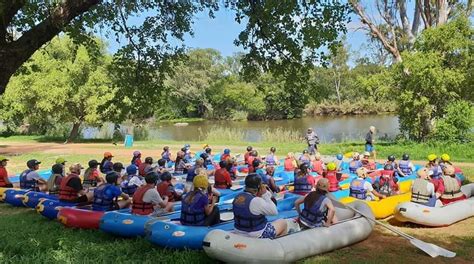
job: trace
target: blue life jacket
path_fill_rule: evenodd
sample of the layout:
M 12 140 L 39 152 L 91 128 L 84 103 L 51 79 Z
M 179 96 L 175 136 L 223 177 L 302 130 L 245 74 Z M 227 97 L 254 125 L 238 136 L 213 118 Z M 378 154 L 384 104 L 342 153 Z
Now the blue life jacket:
M 106 174 L 111 171 L 113 170 L 113 163 L 111 161 L 107 160 L 108 161 L 105 161 L 103 166 L 100 166 L 100 171 L 105 174 Z
M 307 179 L 307 175 L 303 175 L 305 176 L 296 176 L 294 182 L 294 192 L 307 193 L 311 192 L 312 188 L 312 185 L 309 183 Z
M 309 168 L 311 162 L 309 161 L 311 160 L 303 155 L 298 159 L 301 161 L 301 162 L 307 165 L 308 165 Z
M 27 180 L 27 175 L 35 170 L 29 169 L 28 169 L 21 173 L 20 178 L 20 188 L 23 189 L 31 189 L 35 191 L 39 191 L 39 189 L 37 185 L 37 181 L 35 179 Z
M 162 156 L 162 158 L 168 162 L 170 161 L 170 152 L 168 151 L 164 151 L 166 152 L 163 152 L 161 156 Z
M 196 175 L 195 171 L 197 168 L 198 167 L 194 166 L 189 170 L 188 169 L 186 180 L 188 182 L 193 182 L 193 180 Z
M 114 198 L 116 197 L 109 197 L 105 194 L 107 189 L 108 189 L 114 185 L 108 183 L 97 187 L 94 191 L 94 198 L 92 206 L 93 211 L 108 211 L 112 209 L 113 208 Z
M 202 226 L 205 224 L 205 220 L 206 216 L 204 207 L 197 208 L 196 205 L 202 196 L 207 196 L 199 190 L 194 190 L 186 195 L 182 200 L 181 214 L 180 219 L 181 224 L 185 225 L 196 226 Z
M 121 188 L 123 192 L 129 195 L 133 195 L 137 189 L 139 187 L 133 184 L 130 185 L 129 183 L 132 178 L 138 175 L 127 175 L 127 181 L 124 181 Z
M 412 169 L 409 165 L 410 161 L 408 160 L 401 160 L 399 163 L 400 170 L 405 174 L 408 175 L 412 174 Z
M 354 160 L 350 161 L 349 165 L 349 169 L 350 173 L 356 173 L 357 169 L 363 166 L 362 162 L 359 160 Z
M 327 215 L 327 210 L 321 211 L 321 207 L 322 203 L 326 197 L 325 195 L 321 195 L 315 203 L 309 208 L 304 207 L 300 215 L 300 218 L 306 223 L 312 225 L 308 227 L 320 227 L 323 225 L 323 221 L 326 219 Z
M 233 203 L 234 223 L 234 227 L 239 230 L 243 231 L 248 232 L 258 231 L 264 229 L 267 223 L 267 219 L 266 219 L 265 215 L 255 215 L 251 213 L 250 208 L 250 202 L 257 197 L 247 192 L 243 192 L 235 197 Z
M 273 154 L 268 154 L 265 159 L 266 164 L 270 166 L 274 166 L 276 163 L 275 159 Z
M 350 185 L 350 196 L 361 200 L 365 200 L 367 197 L 367 191 L 364 187 L 365 182 L 367 182 L 363 179 L 359 179 L 357 178 L 353 180 L 352 181 Z

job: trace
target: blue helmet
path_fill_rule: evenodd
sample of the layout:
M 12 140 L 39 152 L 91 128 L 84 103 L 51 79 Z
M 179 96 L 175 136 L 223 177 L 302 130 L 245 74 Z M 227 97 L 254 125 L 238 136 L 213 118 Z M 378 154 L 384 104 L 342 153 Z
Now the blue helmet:
M 230 149 L 224 149 L 224 154 L 230 154 Z
M 184 147 L 185 149 L 189 149 L 190 148 L 190 144 L 185 144 Z
M 337 154 L 336 158 L 339 160 L 342 160 L 343 159 L 343 155 L 341 154 Z
M 126 169 L 126 173 L 129 175 L 133 175 L 136 174 L 138 169 L 136 165 L 132 164 L 133 165 L 129 165 Z

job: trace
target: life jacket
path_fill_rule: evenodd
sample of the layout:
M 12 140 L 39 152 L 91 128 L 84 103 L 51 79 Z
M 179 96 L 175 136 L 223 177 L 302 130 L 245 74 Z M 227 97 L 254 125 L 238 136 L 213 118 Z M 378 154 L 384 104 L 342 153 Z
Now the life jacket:
M 171 182 L 166 181 L 162 181 L 162 182 L 158 184 L 156 188 L 159 193 L 161 197 L 165 197 L 166 196 L 168 197 L 168 201 L 173 202 L 174 202 L 174 194 L 169 190 L 169 186 L 172 186 Z
M 225 178 L 224 176 L 226 172 L 229 173 L 226 168 L 222 168 L 217 170 L 216 171 L 214 175 L 215 182 L 214 185 L 217 188 L 221 188 L 221 189 L 229 187 L 227 181 L 226 183 Z
M 136 191 L 133 196 L 132 211 L 131 209 L 132 214 L 141 215 L 148 215 L 154 212 L 154 207 L 152 203 L 144 202 L 143 199 L 144 196 L 147 191 L 154 188 L 154 186 L 152 185 L 146 184 L 146 185 L 139 187 L 137 191 Z
M 349 169 L 350 173 L 356 173 L 357 169 L 361 167 L 362 165 L 362 163 L 358 160 L 353 160 L 351 161 L 350 161 L 349 165 Z
M 311 192 L 311 191 L 313 187 L 308 181 L 308 175 L 304 175 L 302 176 L 298 175 L 295 177 L 294 184 L 294 192 L 297 193 L 305 194 Z
M 83 183 L 84 187 L 96 187 L 98 182 L 97 181 L 96 175 L 94 175 L 94 170 L 96 169 L 89 168 L 85 170 Z
M 133 157 L 131 163 L 132 164 L 133 164 L 138 167 L 138 165 L 139 167 L 142 163 L 141 159 L 137 157 Z
M 307 157 L 303 155 L 298 159 L 303 163 L 308 165 L 308 166 L 310 165 L 310 161 L 309 157 Z
M 104 173 L 102 174 L 107 174 L 109 172 L 113 170 L 113 163 L 111 161 L 107 160 L 106 160 L 103 165 L 104 166 L 100 166 L 100 172 Z
M 226 160 L 230 158 L 230 154 L 222 154 L 220 160 L 223 161 L 228 161 Z
M 248 160 L 250 156 L 250 152 L 246 152 L 244 155 L 244 163 L 246 164 L 250 164 Z
M 441 177 L 443 175 L 441 167 L 438 165 L 434 165 L 429 168 L 429 170 L 431 170 L 433 174 L 432 175 L 433 178 Z
M 5 177 L 9 177 L 8 176 L 6 169 L 4 167 L 0 167 L 0 187 L 5 187 L 7 184 L 5 180 Z
M 255 160 L 256 157 L 252 156 L 250 156 L 247 158 L 248 164 L 250 167 L 252 165 L 254 160 Z
M 325 195 L 320 195 L 320 197 L 314 203 L 310 208 L 304 207 L 300 215 L 300 219 L 311 226 L 309 227 L 318 227 L 322 226 L 323 222 L 326 218 L 327 214 L 327 210 L 322 211 L 320 210 L 322 203 L 326 197 Z
M 190 170 L 189 169 L 187 173 L 186 182 L 193 182 L 194 177 L 196 176 L 196 172 L 195 172 L 197 168 L 195 165 L 194 168 L 193 166 Z
M 411 190 L 412 191 L 411 202 L 417 203 L 420 204 L 427 205 L 432 197 L 430 192 L 429 192 L 427 187 L 429 182 L 430 181 L 428 181 L 424 179 L 418 178 L 414 180 Z
M 393 178 L 394 176 L 394 170 L 382 170 L 380 173 L 380 177 L 383 178 L 384 176 L 387 177 Z
M 265 158 L 266 165 L 270 166 L 274 166 L 276 163 L 275 158 L 273 154 L 268 154 Z
M 203 196 L 207 198 L 207 195 L 203 193 L 198 189 L 187 194 L 182 200 L 181 215 L 180 220 L 181 224 L 185 225 L 194 226 L 203 226 L 205 222 L 206 215 L 205 214 L 205 207 L 199 207 L 198 209 L 196 205 Z
M 366 181 L 364 180 L 366 179 L 355 178 L 350 184 L 350 196 L 361 200 L 365 200 L 367 197 L 367 191 L 364 187 Z
M 146 163 L 142 163 L 142 165 L 141 163 L 139 167 L 138 165 L 138 171 L 140 176 L 145 177 L 147 173 L 147 168 L 151 166 L 150 164 Z
M 137 175 L 127 175 L 127 181 L 123 182 L 121 188 L 123 192 L 129 195 L 133 195 L 137 189 L 139 187 L 134 184 L 130 184 L 130 180 Z
M 162 158 L 168 162 L 170 161 L 170 152 L 168 151 L 164 151 L 161 155 Z
M 49 188 L 48 190 L 48 194 L 51 195 L 58 195 L 59 193 L 60 183 L 59 186 L 56 182 L 58 178 L 63 178 L 63 176 L 59 174 L 53 174 L 53 175 L 49 177 L 52 177 L 51 182 L 52 180 L 52 188 Z
M 35 191 L 39 191 L 39 189 L 37 185 L 37 180 L 34 179 L 28 180 L 27 179 L 28 174 L 34 171 L 35 170 L 28 169 L 26 170 L 20 174 L 20 188 L 23 189 L 30 189 Z
M 375 170 L 376 168 L 375 163 L 371 162 L 368 160 L 361 160 L 362 166 L 363 167 L 367 169 L 368 170 Z
M 285 158 L 284 165 L 284 170 L 287 171 L 294 171 L 295 167 L 294 169 L 294 164 L 292 159 L 287 158 L 286 160 Z
M 267 223 L 267 219 L 266 219 L 265 215 L 255 215 L 251 213 L 250 208 L 250 202 L 257 197 L 247 192 L 243 192 L 238 195 L 234 198 L 233 204 L 234 222 L 234 227 L 239 230 L 243 231 L 248 232 L 258 231 L 264 229 Z
M 459 183 L 456 179 L 455 177 L 446 176 L 442 176 L 442 181 L 443 179 L 445 189 L 443 194 L 441 196 L 442 199 L 454 199 L 462 197 L 464 195 L 461 191 Z
M 75 200 L 78 196 L 78 191 L 68 185 L 69 181 L 74 178 L 78 178 L 80 177 L 76 174 L 69 174 L 67 177 L 62 180 L 60 185 L 59 192 L 59 200 L 70 201 L 71 201 Z
M 396 191 L 396 184 L 393 179 L 393 177 L 385 177 L 381 176 L 379 180 L 379 193 L 383 195 L 390 196 Z
M 114 185 L 108 183 L 102 185 L 98 187 L 94 190 L 94 198 L 92 206 L 93 211 L 109 211 L 112 207 L 113 209 L 114 198 L 116 197 L 108 197 L 106 194 L 107 189 L 108 189 L 114 186 Z
M 325 176 L 324 177 L 328 179 L 329 183 L 329 192 L 334 192 L 339 190 L 339 182 L 337 178 L 337 172 L 335 171 L 327 171 Z
M 312 171 L 318 173 L 316 174 L 322 175 L 323 173 L 324 167 L 323 169 L 323 164 L 324 164 L 322 160 L 314 160 L 312 163 Z
M 412 174 L 412 168 L 409 166 L 410 162 L 411 161 L 405 160 L 401 160 L 399 163 L 399 167 L 402 172 L 406 175 L 408 175 Z

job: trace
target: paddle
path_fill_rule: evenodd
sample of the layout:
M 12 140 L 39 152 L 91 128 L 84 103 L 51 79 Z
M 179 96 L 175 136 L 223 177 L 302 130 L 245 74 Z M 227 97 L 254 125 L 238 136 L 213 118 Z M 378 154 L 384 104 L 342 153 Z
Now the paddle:
M 406 239 L 410 241 L 411 244 L 423 251 L 432 257 L 442 256 L 445 257 L 452 258 L 456 256 L 456 253 L 445 249 L 436 245 L 422 241 L 399 230 L 395 228 L 376 220 L 360 211 L 349 205 L 341 203 L 334 198 L 336 197 L 330 197 L 332 201 L 338 205 L 349 209 L 359 214 L 365 218 L 376 223 Z

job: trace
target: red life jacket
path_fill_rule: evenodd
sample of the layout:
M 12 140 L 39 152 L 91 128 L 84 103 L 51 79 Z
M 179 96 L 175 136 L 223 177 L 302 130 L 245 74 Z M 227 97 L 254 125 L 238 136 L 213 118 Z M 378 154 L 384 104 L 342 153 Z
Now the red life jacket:
M 229 187 L 227 181 L 226 183 L 226 178 L 227 174 L 230 178 L 230 175 L 228 171 L 224 168 L 222 168 L 217 170 L 216 169 L 214 176 L 215 182 L 214 187 L 217 188 L 221 189 L 225 189 Z
M 325 176 L 324 177 L 328 179 L 329 183 L 329 191 L 332 192 L 337 191 L 340 189 L 339 186 L 339 182 L 337 179 L 337 172 L 335 171 L 327 171 Z
M 74 178 L 78 178 L 80 177 L 76 174 L 72 174 L 72 173 L 62 180 L 59 189 L 59 197 L 58 195 L 59 200 L 71 201 L 75 200 L 78 196 L 78 191 L 68 185 L 69 181 Z
M 221 161 L 227 161 L 228 158 L 230 158 L 230 154 L 224 154 L 222 155 L 221 156 Z
M 380 177 L 379 180 L 379 193 L 387 196 L 391 196 L 392 195 L 399 190 L 398 184 L 394 182 L 394 177 Z
M 5 180 L 8 176 L 6 169 L 4 167 L 0 167 L 0 187 L 5 187 L 7 184 Z
M 380 172 L 380 176 L 382 177 L 384 176 L 388 176 L 392 178 L 394 177 L 394 170 L 383 170 Z
M 174 202 L 174 195 L 170 190 L 169 192 L 169 187 L 171 184 L 170 182 L 164 181 L 160 183 L 159 183 L 156 188 L 162 198 L 163 197 L 168 196 L 168 201 Z
M 141 163 L 138 167 L 139 175 L 145 177 L 146 175 L 146 170 L 149 165 L 150 167 L 150 164 L 146 163 Z
M 148 215 L 152 213 L 153 213 L 154 209 L 153 204 L 144 202 L 143 199 L 144 196 L 147 191 L 154 188 L 154 187 L 155 186 L 146 184 L 146 185 L 139 187 L 139 189 L 134 193 L 133 197 L 132 210 L 132 214 L 143 215 Z
M 364 168 L 366 168 L 368 170 L 375 170 L 375 163 L 371 162 L 368 160 L 361 160 L 362 163 Z
M 293 160 L 291 159 L 287 159 L 289 158 L 285 159 L 284 164 L 284 170 L 287 171 L 294 171 L 295 167 L 294 168 Z
M 314 160 L 312 163 L 312 171 L 317 173 L 318 175 L 322 175 L 323 171 L 323 161 L 321 160 Z

